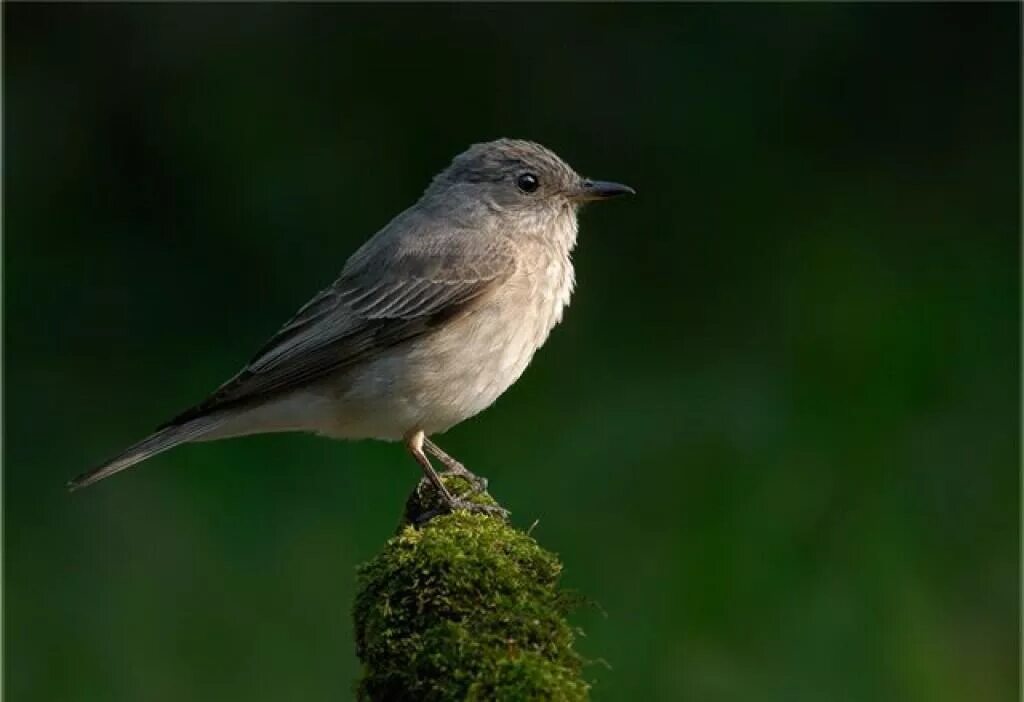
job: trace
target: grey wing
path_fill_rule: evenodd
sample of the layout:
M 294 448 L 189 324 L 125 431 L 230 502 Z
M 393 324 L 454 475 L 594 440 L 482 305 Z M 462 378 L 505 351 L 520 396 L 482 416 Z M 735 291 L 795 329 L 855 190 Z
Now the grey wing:
M 380 351 L 425 334 L 442 322 L 467 310 L 488 291 L 501 284 L 515 270 L 515 259 L 505 239 L 496 236 L 483 248 L 478 237 L 433 237 L 423 231 L 417 239 L 389 242 L 388 228 L 372 240 L 351 258 L 340 278 L 310 301 L 265 344 L 245 368 L 203 402 L 172 419 L 165 427 L 230 407 L 244 405 L 302 386 L 369 357 Z

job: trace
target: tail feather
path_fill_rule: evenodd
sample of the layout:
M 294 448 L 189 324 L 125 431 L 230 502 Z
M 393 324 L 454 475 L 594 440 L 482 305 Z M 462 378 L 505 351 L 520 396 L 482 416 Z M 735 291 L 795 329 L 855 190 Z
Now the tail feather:
M 70 492 L 86 487 L 181 444 L 198 439 L 215 429 L 221 422 L 214 417 L 200 417 L 179 425 L 164 427 L 141 441 L 133 445 L 114 458 L 88 472 L 82 474 L 67 483 Z

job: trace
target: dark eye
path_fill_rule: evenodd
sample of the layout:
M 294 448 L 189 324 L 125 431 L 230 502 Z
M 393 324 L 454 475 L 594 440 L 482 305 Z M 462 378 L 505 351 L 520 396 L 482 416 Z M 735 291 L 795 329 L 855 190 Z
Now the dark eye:
M 536 191 L 540 185 L 537 176 L 531 173 L 524 173 L 517 177 L 517 185 L 522 192 L 531 193 Z

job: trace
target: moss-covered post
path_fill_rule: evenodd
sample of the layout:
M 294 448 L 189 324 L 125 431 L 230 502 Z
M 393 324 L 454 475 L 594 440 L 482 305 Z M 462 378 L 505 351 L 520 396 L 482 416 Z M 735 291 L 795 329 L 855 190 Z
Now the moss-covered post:
M 359 568 L 359 585 L 354 610 L 357 652 L 364 669 L 356 691 L 359 699 L 374 702 L 472 700 L 586 700 L 589 686 L 582 677 L 583 659 L 573 650 L 574 630 L 565 620 L 578 598 L 559 589 L 560 561 L 526 534 L 515 529 L 500 517 L 461 511 L 418 521 L 436 510 L 436 493 L 423 480 L 408 500 L 404 522 L 379 555 Z M 445 477 L 446 486 L 455 494 L 466 495 L 470 485 L 460 477 Z M 485 493 L 472 499 L 495 504 Z

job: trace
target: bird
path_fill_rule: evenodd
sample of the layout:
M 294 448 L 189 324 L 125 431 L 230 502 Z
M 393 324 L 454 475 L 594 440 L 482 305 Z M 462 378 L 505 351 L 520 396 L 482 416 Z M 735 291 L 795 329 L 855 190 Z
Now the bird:
M 67 484 L 72 491 L 84 488 L 179 445 L 262 433 L 309 432 L 336 439 L 375 439 L 403 443 L 448 508 L 480 509 L 480 505 L 451 495 L 426 453 L 433 455 L 449 472 L 477 478 L 431 439 L 492 405 L 519 378 L 562 317 L 576 283 L 571 255 L 577 241 L 579 209 L 583 204 L 636 193 L 629 185 L 581 177 L 553 151 L 533 141 L 503 138 L 471 145 L 431 180 L 419 200 L 374 234 L 346 261 L 337 280 L 314 296 L 260 348 L 245 367 L 198 404 L 174 416 L 147 437 Z

